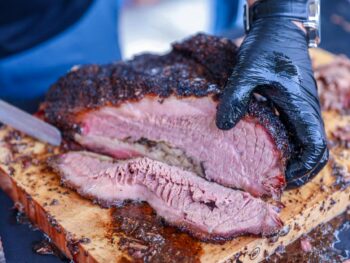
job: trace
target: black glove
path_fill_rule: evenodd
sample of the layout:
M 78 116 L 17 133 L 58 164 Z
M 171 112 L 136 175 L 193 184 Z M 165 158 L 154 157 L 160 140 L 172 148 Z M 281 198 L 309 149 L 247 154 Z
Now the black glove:
M 219 128 L 225 130 L 233 128 L 236 124 L 246 113 L 249 102 L 254 92 L 262 95 L 272 102 L 280 114 L 281 119 L 286 126 L 295 142 L 298 149 L 288 164 L 286 172 L 286 178 L 289 186 L 299 186 L 305 183 L 324 167 L 328 159 L 328 152 L 325 134 L 316 85 L 308 52 L 306 34 L 288 18 L 280 17 L 258 19 L 253 22 L 251 29 L 241 45 L 238 55 L 238 61 L 220 99 L 217 112 L 216 123 Z

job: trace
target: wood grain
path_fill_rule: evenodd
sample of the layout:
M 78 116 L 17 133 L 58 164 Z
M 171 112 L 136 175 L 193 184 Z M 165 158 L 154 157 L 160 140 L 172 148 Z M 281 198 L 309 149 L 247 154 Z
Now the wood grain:
M 23 135 L 19 135 L 6 126 L 0 130 L 0 186 L 13 200 L 18 208 L 23 210 L 27 214 L 31 221 L 52 238 L 53 242 L 70 258 L 77 262 L 117 262 L 124 261 L 130 257 L 118 246 L 119 237 L 114 233 L 111 209 L 104 209 L 81 197 L 74 192 L 60 185 L 59 177 L 47 169 L 46 162 L 47 158 L 59 150 L 51 147 Z M 202 243 L 203 252 L 200 258 L 202 262 L 235 262 L 237 257 L 244 262 L 258 262 L 268 255 L 274 252 L 278 246 L 289 244 L 305 233 L 310 231 L 319 224 L 327 221 L 344 211 L 350 202 L 350 188 L 340 190 L 335 184 L 336 178 L 333 174 L 332 164 L 337 163 L 346 171 L 350 171 L 350 150 L 336 147 L 331 150 L 332 160 L 322 172 L 309 183 L 301 188 L 284 192 L 281 202 L 286 206 L 281 213 L 281 217 L 286 226 L 278 238 L 273 238 L 241 237 L 220 245 Z M 331 131 L 337 127 L 350 124 L 350 116 L 340 116 L 333 112 L 324 112 L 327 134 L 331 137 Z M 312 54 L 314 64 L 322 64 L 331 61 L 332 55 L 316 49 Z

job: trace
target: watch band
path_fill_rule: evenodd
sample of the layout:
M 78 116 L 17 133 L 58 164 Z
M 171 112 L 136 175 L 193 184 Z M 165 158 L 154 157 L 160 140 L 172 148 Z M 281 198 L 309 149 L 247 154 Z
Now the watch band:
M 250 17 L 252 22 L 256 20 L 261 18 L 274 17 L 284 17 L 300 21 L 306 21 L 308 18 L 308 12 L 307 8 L 308 0 L 261 0 L 254 3 L 250 8 Z
M 307 38 L 309 47 L 316 47 L 320 42 L 320 5 L 319 0 L 259 0 L 250 7 L 249 8 L 247 2 L 245 6 L 244 19 L 244 23 L 246 32 L 249 32 L 251 26 L 253 22 L 259 19 L 268 18 L 278 17 L 289 18 L 289 19 L 302 22 L 307 32 Z

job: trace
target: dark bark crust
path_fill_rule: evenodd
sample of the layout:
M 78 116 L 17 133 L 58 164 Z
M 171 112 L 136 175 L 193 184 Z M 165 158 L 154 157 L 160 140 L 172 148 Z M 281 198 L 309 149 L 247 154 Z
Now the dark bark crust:
M 180 43 L 175 43 L 171 52 L 164 55 L 142 54 L 129 61 L 105 65 L 88 65 L 72 71 L 58 80 L 50 89 L 46 97 L 46 101 L 44 105 L 46 118 L 52 123 L 61 126 L 69 114 L 78 112 L 87 108 L 94 108 L 106 105 L 117 105 L 127 100 L 138 100 L 147 95 L 153 94 L 163 99 L 173 94 L 183 97 L 196 96 L 200 97 L 219 94 L 230 74 L 232 68 L 235 63 L 236 47 L 233 41 L 203 34 L 199 34 Z
M 77 121 L 77 115 L 86 111 L 109 105 L 117 106 L 128 100 L 139 100 L 148 95 L 158 96 L 161 100 L 173 95 L 184 97 L 194 96 L 198 97 L 211 96 L 218 98 L 236 62 L 237 47 L 231 40 L 203 34 L 198 34 L 181 42 L 174 43 L 170 52 L 164 55 L 142 54 L 129 61 L 105 65 L 89 65 L 73 70 L 58 80 L 50 89 L 42 106 L 47 120 L 59 128 L 67 135 L 79 128 Z M 289 159 L 290 149 L 287 133 L 278 118 L 268 107 L 252 102 L 249 108 L 249 114 L 259 120 L 268 130 L 285 160 Z

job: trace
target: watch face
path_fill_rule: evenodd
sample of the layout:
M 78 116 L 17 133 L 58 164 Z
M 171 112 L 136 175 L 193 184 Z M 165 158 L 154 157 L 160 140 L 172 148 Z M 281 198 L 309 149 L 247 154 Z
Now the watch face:
M 308 45 L 310 48 L 314 48 L 318 47 L 318 46 L 320 42 L 320 37 L 319 33 L 320 31 L 316 28 L 310 27 L 306 27 L 307 33 Z

